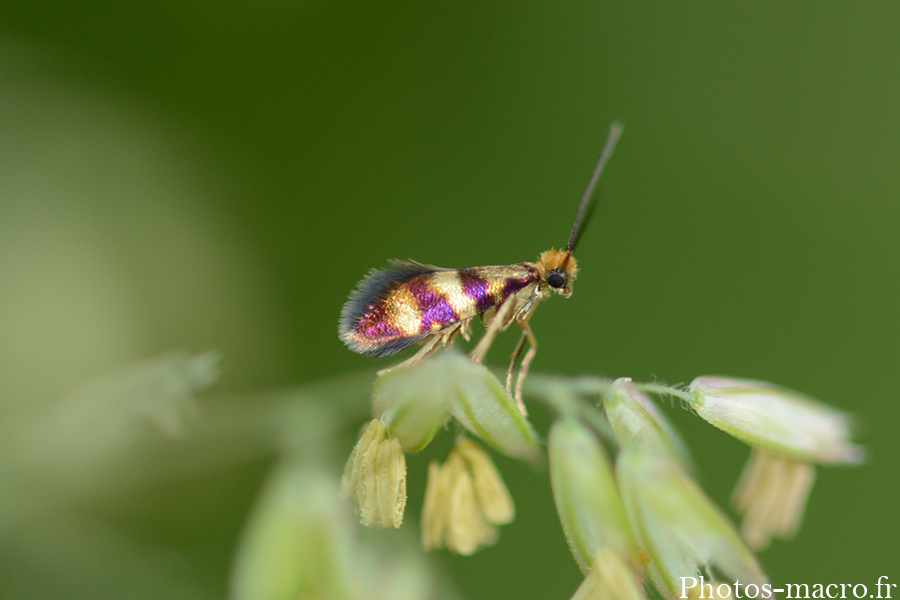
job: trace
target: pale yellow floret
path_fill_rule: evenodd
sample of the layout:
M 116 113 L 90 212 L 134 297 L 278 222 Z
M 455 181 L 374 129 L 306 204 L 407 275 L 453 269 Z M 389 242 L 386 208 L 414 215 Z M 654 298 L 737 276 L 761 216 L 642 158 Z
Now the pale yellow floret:
M 430 463 L 422 517 L 422 544 L 425 549 L 436 549 L 446 546 L 450 551 L 469 556 L 480 548 L 494 543 L 498 536 L 497 525 L 509 523 L 514 515 L 514 507 L 508 492 L 492 462 L 478 445 L 462 438 L 450 452 L 442 467 L 435 463 Z
M 607 547 L 594 555 L 591 570 L 570 600 L 642 600 L 646 597 L 643 591 L 639 575 L 611 548 Z
M 750 547 L 758 550 L 767 547 L 773 537 L 788 538 L 793 536 L 801 524 L 807 500 L 815 478 L 815 471 L 812 465 L 754 447 L 733 495 L 732 500 L 736 508 L 744 517 L 741 529 L 742 535 Z
M 386 437 L 386 430 L 383 423 L 377 419 L 370 422 L 365 429 L 347 462 L 341 484 L 341 493 L 343 497 L 355 499 L 360 509 L 360 518 L 362 525 L 398 528 L 402 522 L 406 500 L 406 469 L 405 456 L 397 439 Z

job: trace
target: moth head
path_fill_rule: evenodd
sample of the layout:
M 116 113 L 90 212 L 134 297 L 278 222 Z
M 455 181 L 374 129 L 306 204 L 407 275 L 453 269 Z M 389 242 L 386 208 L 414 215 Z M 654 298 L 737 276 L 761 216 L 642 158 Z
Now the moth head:
M 542 282 L 552 290 L 564 297 L 569 297 L 572 292 L 572 283 L 578 273 L 577 262 L 570 252 L 553 249 L 541 253 L 537 262 Z

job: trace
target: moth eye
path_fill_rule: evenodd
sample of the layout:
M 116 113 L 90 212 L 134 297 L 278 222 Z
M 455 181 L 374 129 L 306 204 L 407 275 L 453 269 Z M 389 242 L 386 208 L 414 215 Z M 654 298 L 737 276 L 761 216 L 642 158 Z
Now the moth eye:
M 549 274 L 547 278 L 547 282 L 551 287 L 556 288 L 560 288 L 564 286 L 566 282 L 566 277 L 559 269 L 553 269 Z

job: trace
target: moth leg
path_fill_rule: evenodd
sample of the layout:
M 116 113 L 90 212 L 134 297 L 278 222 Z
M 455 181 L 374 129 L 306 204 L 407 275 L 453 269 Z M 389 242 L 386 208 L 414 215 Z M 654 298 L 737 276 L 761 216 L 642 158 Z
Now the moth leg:
M 521 354 L 524 348 L 525 343 L 528 337 L 524 328 L 512 355 L 506 377 L 506 392 L 511 398 L 513 395 L 513 390 L 512 381 L 515 365 Z M 516 401 L 523 416 L 527 416 L 527 411 L 521 397 L 521 382 L 516 386 Z
M 460 334 L 466 342 L 470 342 L 470 333 L 471 323 L 472 319 L 470 318 L 460 322 L 459 332 Z
M 434 335 L 428 339 L 418 351 L 414 355 L 403 361 L 395 365 L 378 371 L 376 376 L 381 376 L 396 370 L 410 367 L 429 357 L 440 348 L 439 344 L 442 339 L 441 335 Z
M 470 355 L 473 360 L 478 363 L 482 362 L 496 335 L 505 328 L 507 319 L 515 305 L 515 295 L 512 295 L 500 305 L 482 337 Z
M 405 360 L 395 365 L 378 371 L 376 375 L 381 376 L 395 370 L 411 367 L 434 354 L 440 347 L 449 345 L 464 323 L 460 322 L 444 332 L 439 332 L 434 334 L 426 340 L 422 347 L 412 356 Z
M 468 341 L 468 335 L 466 329 L 472 319 L 465 319 L 467 320 L 462 320 L 440 335 L 440 343 L 445 347 L 451 344 L 457 334 L 462 334 L 464 338 Z
M 537 341 L 526 320 L 517 321 L 523 332 L 523 339 L 527 338 L 529 345 L 529 349 L 521 363 L 515 389 L 515 399 L 521 411 L 527 415 L 522 398 L 522 389 L 524 380 L 537 349 Z

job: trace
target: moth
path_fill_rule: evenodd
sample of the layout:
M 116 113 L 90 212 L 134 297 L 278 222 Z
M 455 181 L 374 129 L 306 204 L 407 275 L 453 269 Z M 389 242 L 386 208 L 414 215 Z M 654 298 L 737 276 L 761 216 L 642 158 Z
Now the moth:
M 528 322 L 540 301 L 554 294 L 569 298 L 578 269 L 573 253 L 597 182 L 622 132 L 622 123 L 614 122 L 611 128 L 602 152 L 579 204 L 565 250 L 550 249 L 541 253 L 536 262 L 522 262 L 510 265 L 451 269 L 410 261 L 392 261 L 389 269 L 372 269 L 359 283 L 342 308 L 339 325 L 339 338 L 354 352 L 375 357 L 391 356 L 419 343 L 421 347 L 415 354 L 395 366 L 379 371 L 379 375 L 420 362 L 442 347 L 450 345 L 458 334 L 469 341 L 472 321 L 479 316 L 486 330 L 470 355 L 477 362 L 482 362 L 496 335 L 514 323 L 521 329 L 521 335 L 510 360 L 506 376 L 506 391 L 516 401 L 523 414 L 522 385 L 537 349 L 537 342 Z M 528 349 L 521 361 L 514 389 L 512 384 L 515 368 L 527 343 Z

